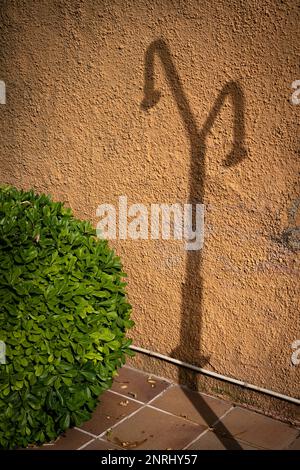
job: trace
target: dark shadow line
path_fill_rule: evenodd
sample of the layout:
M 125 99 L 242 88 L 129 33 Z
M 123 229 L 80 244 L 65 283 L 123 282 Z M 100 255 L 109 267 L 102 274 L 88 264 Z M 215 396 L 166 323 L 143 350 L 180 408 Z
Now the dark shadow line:
M 244 117 L 245 111 L 245 99 L 244 94 L 239 84 L 234 81 L 229 81 L 223 88 L 219 94 L 199 134 L 200 141 L 205 141 L 206 137 L 212 128 L 216 118 L 223 106 L 227 97 L 232 98 L 233 112 L 233 149 L 228 155 L 224 163 L 227 166 L 232 166 L 241 162 L 247 155 L 247 151 L 244 145 L 245 139 L 245 122 Z
M 161 93 L 155 89 L 155 75 L 154 70 L 155 54 L 159 57 L 163 66 L 164 72 L 173 97 L 176 103 L 190 143 L 189 199 L 189 203 L 195 204 L 204 201 L 206 138 L 227 97 L 231 98 L 234 112 L 233 119 L 233 147 L 223 164 L 229 166 L 236 165 L 245 158 L 247 153 L 244 145 L 245 137 L 245 126 L 244 122 L 245 102 L 243 91 L 237 82 L 231 81 L 224 86 L 217 98 L 200 132 L 197 126 L 196 121 L 185 94 L 168 46 L 161 38 L 150 44 L 145 54 L 144 98 L 141 105 L 145 111 L 156 105 L 161 97 Z M 202 298 L 203 294 L 203 280 L 201 276 L 202 256 L 202 250 L 188 251 L 182 293 L 180 344 L 171 354 L 185 362 L 197 363 L 202 367 L 208 363 L 208 358 L 199 358 L 198 352 L 200 352 Z M 190 400 L 209 426 L 213 427 L 218 420 L 218 437 L 224 447 L 228 448 L 228 439 L 230 439 L 230 449 L 242 449 L 240 445 L 214 412 L 200 395 L 197 402 L 187 395 Z M 186 371 L 180 367 L 178 380 L 181 385 L 186 383 Z M 197 389 L 197 378 L 194 373 L 189 384 L 191 388 Z

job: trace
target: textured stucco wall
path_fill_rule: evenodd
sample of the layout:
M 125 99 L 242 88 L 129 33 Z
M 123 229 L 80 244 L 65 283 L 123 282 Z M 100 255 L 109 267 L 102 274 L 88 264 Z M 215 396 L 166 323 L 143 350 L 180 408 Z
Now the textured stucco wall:
M 290 104 L 291 83 L 299 77 L 299 8 L 295 0 L 219 0 L 209 1 L 83 0 L 1 1 L 0 77 L 7 85 L 7 105 L 0 105 L 0 181 L 48 193 L 68 203 L 78 216 L 97 222 L 96 209 L 100 203 L 117 204 L 119 195 L 127 195 L 129 204 L 138 203 L 204 201 L 206 226 L 205 245 L 201 253 L 186 253 L 181 241 L 121 240 L 112 243 L 122 258 L 129 277 L 129 293 L 136 323 L 134 334 L 135 344 L 202 365 L 206 368 L 299 398 L 300 366 L 291 365 L 291 343 L 299 338 L 299 255 L 282 236 L 288 225 L 288 213 L 299 196 L 299 107 Z M 161 98 L 146 111 L 141 105 L 145 92 L 151 105 L 151 63 L 153 59 L 155 88 L 161 92 Z M 147 366 L 157 373 L 177 373 L 171 367 L 150 361 Z M 144 360 L 140 355 L 134 362 L 141 367 Z

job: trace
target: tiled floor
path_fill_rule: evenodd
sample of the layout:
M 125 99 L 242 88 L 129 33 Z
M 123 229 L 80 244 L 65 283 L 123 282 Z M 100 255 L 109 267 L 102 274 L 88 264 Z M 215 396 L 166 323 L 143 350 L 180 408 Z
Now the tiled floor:
M 140 449 L 173 450 L 185 449 L 198 450 L 239 449 L 243 450 L 276 449 L 300 449 L 300 429 L 251 411 L 233 405 L 229 402 L 202 394 L 190 391 L 168 381 L 125 366 L 116 378 L 112 389 L 101 396 L 101 401 L 91 420 L 80 427 L 69 430 L 55 442 L 39 447 L 39 449 L 79 449 L 94 450 L 117 449 Z

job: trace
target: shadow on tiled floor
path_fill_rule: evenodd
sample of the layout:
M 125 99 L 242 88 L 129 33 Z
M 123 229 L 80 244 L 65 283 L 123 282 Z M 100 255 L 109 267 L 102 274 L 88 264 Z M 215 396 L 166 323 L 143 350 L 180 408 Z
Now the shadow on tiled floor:
M 76 449 L 95 450 L 130 449 L 175 450 L 183 449 L 204 450 L 236 449 L 237 445 L 244 450 L 275 449 L 300 450 L 300 429 L 254 412 L 233 405 L 229 402 L 185 389 L 168 381 L 128 367 L 123 367 L 115 381 L 111 390 L 104 393 L 92 419 L 78 428 L 70 429 L 55 442 L 42 446 L 37 449 L 72 450 Z M 210 427 L 208 426 L 201 411 L 203 407 L 211 409 L 218 420 Z

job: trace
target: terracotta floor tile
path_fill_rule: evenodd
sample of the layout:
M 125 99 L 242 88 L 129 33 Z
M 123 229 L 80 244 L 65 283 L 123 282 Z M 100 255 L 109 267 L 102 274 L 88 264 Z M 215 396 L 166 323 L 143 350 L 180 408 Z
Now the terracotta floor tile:
M 129 398 L 125 398 L 113 393 L 106 391 L 100 398 L 100 402 L 93 414 L 92 418 L 81 426 L 80 429 L 83 429 L 97 436 L 134 411 L 143 406 L 133 401 Z
M 173 386 L 160 397 L 154 400 L 150 405 L 167 411 L 190 420 L 197 423 L 212 426 L 217 420 L 221 416 L 232 406 L 231 403 L 215 398 L 206 396 L 177 386 Z
M 107 438 L 112 442 L 122 446 L 122 443 L 127 443 L 123 448 L 128 448 L 160 450 L 172 449 L 176 450 L 181 449 L 190 442 L 206 428 L 204 426 L 193 423 L 182 418 L 175 417 L 152 408 L 146 407 L 124 422 L 114 428 Z
M 295 440 L 288 448 L 288 450 L 300 450 L 300 437 L 299 435 L 298 439 Z
M 95 440 L 85 447 L 84 448 L 83 450 L 120 450 L 122 449 L 118 446 L 112 443 L 102 439 L 95 439 Z
M 290 426 L 284 423 L 251 411 L 237 407 L 228 414 L 221 421 L 233 436 L 235 438 L 251 445 L 268 449 L 282 449 L 288 446 L 298 435 L 298 431 Z M 221 425 L 217 424 L 215 427 L 216 432 L 222 432 Z
M 300 429 L 263 415 L 240 407 L 235 407 L 229 402 L 188 390 L 170 382 L 128 367 L 123 367 L 115 381 L 112 390 L 104 393 L 98 406 L 89 422 L 83 424 L 80 429 L 70 429 L 54 443 L 38 447 L 31 447 L 27 450 L 73 450 L 83 447 L 87 450 L 101 450 L 120 449 L 179 450 L 188 447 L 189 450 L 206 450 L 241 449 L 245 450 L 274 449 L 300 450 Z M 213 430 L 208 429 L 219 419 L 218 423 L 213 426 Z M 150 405 L 142 406 L 152 400 Z M 102 438 L 95 438 L 103 433 Z
M 129 397 L 134 398 L 144 403 L 146 403 L 152 399 L 168 387 L 170 384 L 169 382 L 153 377 L 149 374 L 132 369 L 127 367 L 123 367 L 123 368 L 119 370 L 119 376 L 115 378 L 112 389 L 113 390 L 118 392 Z
M 76 429 L 73 428 L 66 431 L 66 433 L 61 436 L 53 443 L 49 444 L 45 444 L 41 446 L 37 447 L 28 448 L 28 450 L 75 450 L 77 449 L 92 439 L 92 437 Z
M 191 445 L 188 448 L 188 450 L 233 450 L 236 448 L 233 444 L 232 440 L 227 438 L 219 438 L 213 431 L 209 431 L 206 433 Z M 239 446 L 244 450 L 258 450 L 258 449 L 248 444 L 241 441 L 238 441 Z

